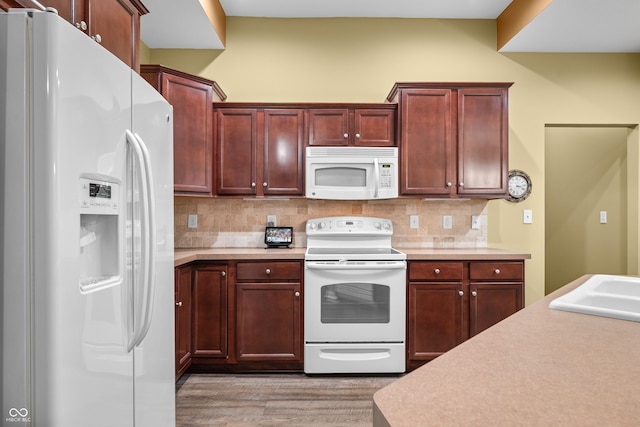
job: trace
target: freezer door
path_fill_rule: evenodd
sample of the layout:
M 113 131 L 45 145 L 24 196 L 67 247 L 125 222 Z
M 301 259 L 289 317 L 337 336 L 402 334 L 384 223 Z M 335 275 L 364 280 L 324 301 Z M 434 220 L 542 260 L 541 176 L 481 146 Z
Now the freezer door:
M 30 411 L 37 426 L 133 426 L 133 356 L 127 349 L 132 313 L 126 266 L 132 262 L 125 259 L 126 228 L 124 202 L 126 182 L 122 175 L 122 147 L 125 143 L 125 130 L 131 128 L 131 70 L 103 48 L 62 19 L 50 13 L 33 13 L 33 50 L 31 55 L 32 97 L 30 155 L 32 178 L 31 190 L 33 290 L 33 354 L 35 370 L 34 401 Z M 85 198 L 90 200 L 88 208 L 84 203 Z

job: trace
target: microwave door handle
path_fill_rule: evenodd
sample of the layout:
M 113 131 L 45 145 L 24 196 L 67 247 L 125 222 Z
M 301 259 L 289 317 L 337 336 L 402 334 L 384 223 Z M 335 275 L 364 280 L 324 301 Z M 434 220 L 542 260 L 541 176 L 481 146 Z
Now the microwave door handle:
M 380 185 L 379 178 L 379 165 L 378 158 L 374 158 L 374 193 L 373 198 L 378 198 L 379 188 L 379 183 Z

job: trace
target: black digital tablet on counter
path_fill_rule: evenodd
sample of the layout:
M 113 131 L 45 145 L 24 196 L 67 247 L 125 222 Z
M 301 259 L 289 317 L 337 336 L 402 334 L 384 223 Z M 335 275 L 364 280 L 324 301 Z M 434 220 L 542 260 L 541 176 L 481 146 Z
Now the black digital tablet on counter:
M 265 229 L 264 242 L 267 246 L 267 248 L 288 248 L 292 243 L 292 239 L 293 231 L 292 227 L 266 227 Z

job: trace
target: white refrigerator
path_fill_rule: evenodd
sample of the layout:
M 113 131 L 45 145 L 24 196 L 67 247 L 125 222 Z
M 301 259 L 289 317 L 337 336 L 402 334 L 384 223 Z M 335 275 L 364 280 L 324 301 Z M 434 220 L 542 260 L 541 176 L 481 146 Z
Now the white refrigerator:
M 0 215 L 2 308 L 2 412 L 0 418 L 5 426 L 159 427 L 175 425 L 173 215 L 173 138 L 172 107 L 142 78 L 105 49 L 52 12 L 15 10 L 0 14 Z

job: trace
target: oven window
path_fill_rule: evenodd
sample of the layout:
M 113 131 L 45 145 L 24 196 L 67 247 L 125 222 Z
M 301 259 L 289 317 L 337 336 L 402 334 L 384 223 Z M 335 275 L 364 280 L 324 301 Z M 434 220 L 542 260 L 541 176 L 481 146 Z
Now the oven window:
M 361 323 L 389 323 L 390 315 L 390 286 L 366 283 L 341 283 L 339 284 L 326 285 L 321 288 L 321 322 L 326 324 L 335 323 L 346 323 L 350 324 Z
M 367 187 L 366 178 L 367 170 L 363 168 L 352 167 L 335 167 L 319 168 L 315 170 L 315 185 L 321 186 L 338 187 Z

